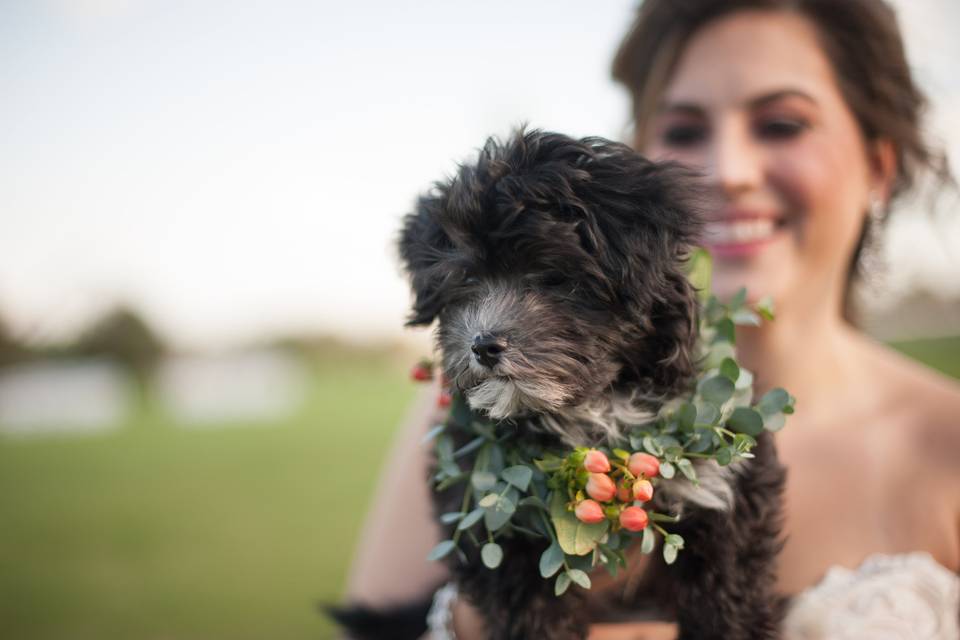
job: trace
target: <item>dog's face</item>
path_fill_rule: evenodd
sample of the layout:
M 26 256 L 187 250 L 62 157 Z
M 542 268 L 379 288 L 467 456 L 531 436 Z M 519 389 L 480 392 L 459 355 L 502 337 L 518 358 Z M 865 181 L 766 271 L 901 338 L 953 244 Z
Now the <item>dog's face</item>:
M 463 393 L 472 407 L 498 419 L 531 413 L 557 412 L 622 385 L 640 386 L 646 393 L 663 394 L 685 387 L 692 379 L 696 315 L 695 295 L 682 271 L 683 260 L 699 224 L 691 201 L 691 177 L 676 166 L 652 164 L 623 145 L 596 138 L 577 141 L 559 134 L 521 131 L 503 145 L 490 139 L 475 164 L 461 166 L 457 175 L 419 199 L 417 210 L 405 218 L 399 249 L 416 296 L 409 325 L 428 325 L 439 318 L 437 334 L 445 376 Z

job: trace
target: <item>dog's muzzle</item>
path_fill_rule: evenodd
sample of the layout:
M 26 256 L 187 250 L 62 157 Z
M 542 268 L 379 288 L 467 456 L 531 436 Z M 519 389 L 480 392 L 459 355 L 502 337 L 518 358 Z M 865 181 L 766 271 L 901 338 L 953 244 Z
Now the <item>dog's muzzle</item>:
M 499 363 L 501 355 L 506 347 L 505 341 L 495 335 L 486 333 L 476 335 L 470 348 L 475 360 L 484 367 L 491 369 Z

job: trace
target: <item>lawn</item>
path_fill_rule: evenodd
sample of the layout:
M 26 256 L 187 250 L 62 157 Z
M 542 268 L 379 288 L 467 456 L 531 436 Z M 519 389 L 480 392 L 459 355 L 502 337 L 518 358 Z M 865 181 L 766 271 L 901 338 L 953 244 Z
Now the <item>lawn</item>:
M 280 425 L 235 425 L 219 429 L 187 430 L 172 424 L 158 411 L 147 408 L 120 431 L 100 435 L 0 440 L 0 637 L 21 640 L 122 638 L 131 640 L 314 639 L 331 637 L 332 629 L 315 611 L 315 603 L 339 598 L 367 501 L 394 430 L 416 390 L 401 368 L 378 361 L 349 360 L 316 367 L 310 404 L 293 419 Z M 900 349 L 960 378 L 960 338 L 897 344 Z
M 0 439 L 0 637 L 15 639 L 201 639 L 326 638 L 333 631 L 315 611 L 315 602 L 338 599 L 374 477 L 396 425 L 416 390 L 400 369 L 373 362 L 317 367 L 310 404 L 294 419 L 279 425 L 237 425 L 230 428 L 187 430 L 171 424 L 157 412 L 148 410 L 122 429 L 105 435 L 33 439 Z

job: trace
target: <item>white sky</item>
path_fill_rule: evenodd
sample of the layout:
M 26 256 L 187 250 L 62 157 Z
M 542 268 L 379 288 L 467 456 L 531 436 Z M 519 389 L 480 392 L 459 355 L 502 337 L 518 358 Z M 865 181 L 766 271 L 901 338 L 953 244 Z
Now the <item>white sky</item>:
M 0 310 L 18 331 L 38 339 L 70 333 L 116 299 L 128 300 L 144 310 L 162 332 L 182 346 L 219 346 L 280 330 L 330 331 L 357 338 L 399 335 L 409 297 L 391 246 L 400 221 L 417 193 L 455 166 L 491 133 L 504 134 L 521 121 L 575 135 L 621 136 L 627 113 L 626 97 L 609 79 L 609 59 L 633 12 L 634 0 L 587 2 L 574 0 L 365 2 L 39 1 L 0 3 Z M 954 69 L 960 57 L 960 4 L 952 0 L 900 1 L 913 65 L 935 101 L 937 130 L 960 159 L 960 78 Z M 960 296 L 960 226 L 955 221 L 935 229 L 926 224 L 903 224 L 891 246 L 898 288 L 916 284 Z M 936 246 L 917 252 L 920 241 Z

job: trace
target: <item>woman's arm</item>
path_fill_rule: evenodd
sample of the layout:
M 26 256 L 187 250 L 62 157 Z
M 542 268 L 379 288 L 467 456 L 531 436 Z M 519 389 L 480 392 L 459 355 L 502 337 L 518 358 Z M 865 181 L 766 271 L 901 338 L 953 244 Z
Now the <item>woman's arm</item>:
M 439 381 L 421 391 L 404 420 L 381 472 L 375 496 L 368 511 L 348 580 L 346 596 L 349 600 L 375 606 L 407 601 L 423 595 L 445 579 L 446 571 L 441 563 L 427 561 L 426 556 L 439 541 L 439 533 L 433 519 L 427 481 L 428 446 L 420 442 L 431 425 L 444 421 L 445 410 L 438 410 Z

